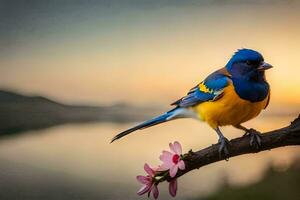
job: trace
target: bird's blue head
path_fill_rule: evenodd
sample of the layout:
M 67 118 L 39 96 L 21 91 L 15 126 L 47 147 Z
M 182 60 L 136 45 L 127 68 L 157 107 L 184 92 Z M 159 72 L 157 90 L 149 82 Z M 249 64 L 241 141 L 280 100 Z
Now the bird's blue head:
M 269 64 L 265 62 L 263 57 L 259 52 L 249 49 L 240 49 L 235 53 L 229 61 L 226 66 L 227 71 L 229 72 L 232 77 L 237 78 L 241 78 L 251 80 L 249 79 L 258 80 L 263 79 L 265 70 L 272 68 L 273 67 Z

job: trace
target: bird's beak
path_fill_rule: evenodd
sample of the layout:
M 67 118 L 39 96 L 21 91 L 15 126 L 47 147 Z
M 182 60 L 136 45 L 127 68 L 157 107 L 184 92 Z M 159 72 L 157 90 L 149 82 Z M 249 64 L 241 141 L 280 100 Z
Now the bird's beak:
M 273 68 L 273 66 L 265 62 L 261 62 L 263 63 L 257 68 L 259 71 L 263 71 L 267 70 L 271 68 Z

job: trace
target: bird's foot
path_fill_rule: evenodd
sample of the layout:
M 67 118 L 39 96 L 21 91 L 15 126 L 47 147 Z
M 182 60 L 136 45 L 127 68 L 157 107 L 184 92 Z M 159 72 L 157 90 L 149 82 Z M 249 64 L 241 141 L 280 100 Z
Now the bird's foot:
M 219 155 L 220 159 L 222 156 L 222 154 L 224 154 L 226 162 L 227 161 L 229 160 L 229 148 L 228 148 L 230 144 L 229 140 L 228 139 L 224 137 L 220 137 L 218 141 L 218 142 L 220 145 L 218 151 L 219 151 Z
M 261 133 L 258 131 L 252 128 L 250 129 L 248 129 L 244 135 L 245 136 L 250 136 L 250 146 L 255 147 L 257 149 L 259 149 L 261 145 Z

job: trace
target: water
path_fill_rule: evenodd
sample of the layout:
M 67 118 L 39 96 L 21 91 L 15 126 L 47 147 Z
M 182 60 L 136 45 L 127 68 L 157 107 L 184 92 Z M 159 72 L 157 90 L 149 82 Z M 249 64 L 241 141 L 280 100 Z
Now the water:
M 145 161 L 153 166 L 160 163 L 158 158 L 162 149 L 168 149 L 168 142 L 179 141 L 182 145 L 185 152 L 191 149 L 198 150 L 217 142 L 217 135 L 206 124 L 191 120 L 178 120 L 134 133 L 110 145 L 110 139 L 117 133 L 129 127 L 134 124 L 97 123 L 64 125 L 42 130 L 28 132 L 22 135 L 3 139 L 0 142 L 0 183 L 2 192 L 5 187 L 8 197 L 22 197 L 26 196 L 30 199 L 45 197 L 52 199 L 58 198 L 63 199 L 85 198 L 92 199 L 142 199 L 135 194 L 139 186 L 135 178 L 137 174 L 144 174 L 143 167 Z M 230 184 L 239 185 L 248 184 L 259 180 L 268 166 L 272 164 L 281 169 L 286 168 L 300 152 L 298 147 L 287 147 L 255 154 L 247 155 L 231 158 L 229 162 L 223 161 L 209 165 L 189 173 L 179 179 L 178 199 L 182 199 L 197 196 L 204 196 L 215 190 L 227 180 Z M 262 131 L 267 131 L 287 125 L 295 116 L 288 117 L 260 117 L 245 124 L 246 126 L 255 128 Z M 242 132 L 226 126 L 223 131 L 228 138 L 232 138 L 240 136 Z M 167 184 L 162 184 L 160 188 L 163 199 L 168 199 Z

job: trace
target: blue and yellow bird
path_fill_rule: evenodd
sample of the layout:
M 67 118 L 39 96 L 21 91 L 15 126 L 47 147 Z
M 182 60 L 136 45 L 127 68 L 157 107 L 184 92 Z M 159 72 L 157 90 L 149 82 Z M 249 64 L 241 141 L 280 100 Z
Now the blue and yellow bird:
M 219 137 L 219 152 L 228 155 L 228 141 L 223 135 L 219 128 L 221 126 L 231 125 L 244 131 L 251 136 L 251 145 L 256 144 L 256 146 L 260 146 L 260 138 L 259 133 L 253 129 L 248 129 L 240 124 L 257 116 L 261 111 L 267 107 L 270 99 L 270 87 L 265 77 L 265 70 L 272 68 L 272 66 L 264 61 L 263 57 L 259 52 L 249 49 L 241 49 L 236 52 L 225 66 L 209 75 L 205 80 L 191 89 L 187 95 L 171 104 L 176 107 L 171 110 L 161 115 L 120 133 L 113 138 L 112 142 L 134 131 L 150 127 L 162 123 L 176 119 L 183 118 L 195 118 L 199 120 L 204 121 L 209 124 L 209 126 L 215 130 Z

